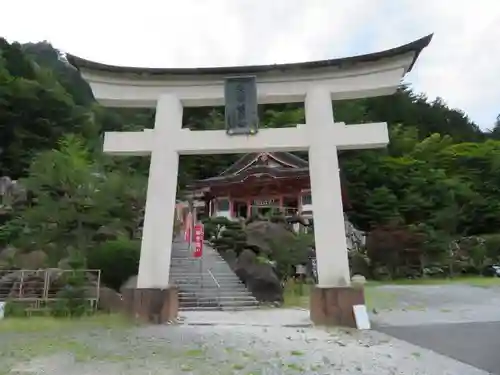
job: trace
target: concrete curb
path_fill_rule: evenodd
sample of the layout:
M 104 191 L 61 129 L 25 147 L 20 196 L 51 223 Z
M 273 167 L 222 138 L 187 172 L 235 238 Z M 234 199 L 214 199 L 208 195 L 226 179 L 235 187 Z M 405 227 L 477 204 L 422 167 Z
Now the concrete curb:
M 177 325 L 182 326 L 242 326 L 251 327 L 274 328 L 311 328 L 315 326 L 311 323 L 286 324 L 277 325 L 275 324 L 259 324 L 237 323 L 233 323 L 211 322 L 182 322 Z

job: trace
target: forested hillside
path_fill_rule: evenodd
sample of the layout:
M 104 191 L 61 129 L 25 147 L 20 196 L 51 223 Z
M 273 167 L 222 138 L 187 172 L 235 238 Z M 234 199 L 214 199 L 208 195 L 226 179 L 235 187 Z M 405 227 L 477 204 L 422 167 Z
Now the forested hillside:
M 108 130 L 139 129 L 152 126 L 154 118 L 153 110 L 117 110 L 102 108 L 93 99 L 91 91 L 75 69 L 66 62 L 63 55 L 46 43 L 19 45 L 0 40 L 0 174 L 19 181 L 31 193 L 22 199 L 13 194 L 7 201 L 4 194 L 3 224 L 0 231 L 1 246 L 14 245 L 25 250 L 44 249 L 55 262 L 71 249 L 85 252 L 95 247 L 109 232 L 118 233 L 125 240 L 137 240 L 142 213 L 149 161 L 145 158 L 109 158 L 100 152 L 102 133 Z M 333 103 L 337 121 L 351 123 L 387 121 L 390 127 L 391 143 L 387 150 L 345 152 L 341 156 L 341 165 L 346 177 L 352 209 L 349 213 L 350 220 L 361 229 L 372 232 L 379 241 L 369 251 L 374 262 L 400 262 L 400 251 L 416 247 L 429 259 L 439 262 L 449 258 L 449 242 L 467 236 L 480 235 L 488 239 L 487 245 L 468 255 L 474 265 L 478 267 L 500 256 L 500 241 L 496 240 L 500 225 L 500 141 L 496 141 L 498 129 L 484 134 L 463 112 L 448 108 L 443 100 L 431 101 L 403 86 L 394 96 Z M 184 157 L 181 161 L 179 192 L 189 180 L 214 176 L 234 161 L 236 155 Z M 263 126 L 282 127 L 304 122 L 303 106 L 291 105 L 264 106 L 261 111 Z M 190 108 L 185 111 L 185 125 L 195 129 L 223 128 L 223 108 Z

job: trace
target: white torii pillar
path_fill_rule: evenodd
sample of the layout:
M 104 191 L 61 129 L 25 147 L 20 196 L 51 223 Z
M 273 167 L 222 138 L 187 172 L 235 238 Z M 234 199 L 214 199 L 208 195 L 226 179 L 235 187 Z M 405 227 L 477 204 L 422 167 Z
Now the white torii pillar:
M 106 132 L 103 152 L 121 155 L 146 155 L 151 154 L 151 158 L 137 288 L 163 289 L 168 287 L 170 270 L 173 227 L 179 159 L 179 155 L 210 154 L 289 151 L 308 150 L 313 209 L 319 288 L 345 287 L 350 285 L 350 280 L 337 152 L 339 150 L 377 148 L 386 146 L 389 140 L 386 122 L 347 126 L 343 123 L 334 123 L 330 91 L 318 85 L 307 90 L 305 101 L 306 125 L 299 125 L 295 128 L 283 128 L 261 129 L 257 134 L 228 136 L 225 130 L 197 131 L 182 128 L 183 107 L 181 101 L 173 94 L 160 95 L 158 102 L 154 129 L 147 129 L 141 132 Z

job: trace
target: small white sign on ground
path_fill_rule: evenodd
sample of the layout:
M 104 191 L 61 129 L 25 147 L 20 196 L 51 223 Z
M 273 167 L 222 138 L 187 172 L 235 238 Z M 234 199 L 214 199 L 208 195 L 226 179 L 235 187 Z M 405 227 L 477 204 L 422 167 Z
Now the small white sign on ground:
M 1 302 L 0 300 L 0 319 L 1 321 L 4 317 L 5 313 L 5 308 L 6 302 Z
M 367 310 L 366 305 L 353 305 L 353 310 L 356 322 L 357 328 L 360 330 L 367 330 L 371 329 L 371 326 Z

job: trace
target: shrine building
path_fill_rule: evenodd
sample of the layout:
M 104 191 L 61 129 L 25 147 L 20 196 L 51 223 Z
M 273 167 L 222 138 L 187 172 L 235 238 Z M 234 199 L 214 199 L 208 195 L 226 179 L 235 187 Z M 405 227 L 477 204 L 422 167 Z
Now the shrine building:
M 261 215 L 283 214 L 287 217 L 298 215 L 305 219 L 312 221 L 313 215 L 308 161 L 288 152 L 262 152 L 258 153 L 249 153 L 244 155 L 232 165 L 217 176 L 197 181 L 188 186 L 189 196 L 193 201 L 196 222 L 207 217 L 225 217 L 231 220 L 245 219 L 252 216 Z M 344 188 L 342 191 L 342 198 L 345 209 L 349 207 Z

